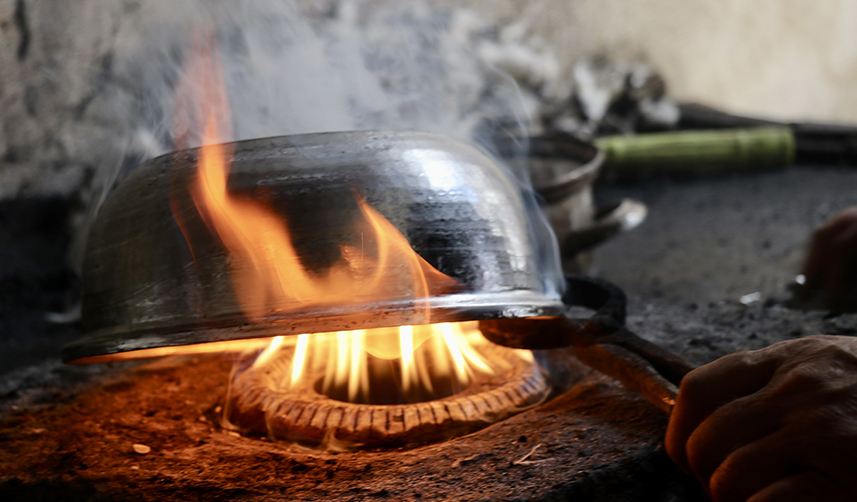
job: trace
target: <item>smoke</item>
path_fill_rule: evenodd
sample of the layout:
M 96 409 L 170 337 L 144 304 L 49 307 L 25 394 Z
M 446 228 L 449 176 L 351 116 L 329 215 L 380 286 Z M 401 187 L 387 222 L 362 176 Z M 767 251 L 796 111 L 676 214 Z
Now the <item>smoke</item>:
M 492 68 L 479 54 L 495 30 L 469 11 L 432 8 L 422 2 L 410 2 L 341 0 L 327 3 L 325 9 L 302 9 L 293 1 L 284 0 L 276 2 L 175 2 L 156 1 L 146 3 L 138 17 L 143 20 L 142 26 L 129 26 L 119 37 L 120 53 L 125 54 L 116 73 L 125 97 L 119 109 L 128 114 L 134 131 L 145 130 L 165 151 L 173 147 L 171 125 L 175 83 L 179 78 L 194 35 L 209 30 L 215 32 L 233 116 L 235 140 L 277 135 L 360 129 L 420 129 L 471 139 L 476 128 L 487 120 L 518 118 L 523 131 L 527 118 L 520 99 L 508 99 L 518 93 L 513 79 Z
M 517 141 L 531 131 L 537 99 L 533 96 L 553 76 L 550 56 L 542 52 L 531 52 L 520 42 L 468 10 L 439 8 L 423 2 L 340 0 L 302 4 L 293 0 L 265 1 L 183 1 L 154 0 L 143 4 L 130 20 L 118 26 L 112 76 L 94 106 L 115 138 L 100 160 L 93 185 L 92 203 L 81 227 L 86 232 L 100 204 L 113 186 L 142 161 L 182 146 L 198 146 L 198 142 L 175 144 L 182 131 L 175 130 L 176 89 L 196 35 L 209 32 L 216 39 L 231 111 L 234 140 L 318 132 L 369 129 L 405 129 L 431 131 L 461 138 L 488 147 L 498 137 L 514 138 L 519 149 L 526 149 L 526 141 Z M 533 236 L 542 247 L 541 252 L 550 289 L 561 273 L 549 227 L 539 213 L 534 198 L 526 196 L 533 216 Z M 526 192 L 530 180 L 524 164 L 506 165 Z M 523 89 L 512 73 L 524 63 L 527 68 L 517 76 L 526 76 Z M 82 262 L 84 238 L 78 239 L 76 250 L 78 265 Z

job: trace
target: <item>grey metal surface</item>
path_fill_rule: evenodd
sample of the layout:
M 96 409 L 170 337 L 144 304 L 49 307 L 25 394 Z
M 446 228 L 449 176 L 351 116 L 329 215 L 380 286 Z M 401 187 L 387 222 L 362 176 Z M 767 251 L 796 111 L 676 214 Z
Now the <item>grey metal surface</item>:
M 363 236 L 354 228 L 361 215 L 355 192 L 385 217 L 405 236 L 414 250 L 431 265 L 461 283 L 459 291 L 430 297 L 431 320 L 422 318 L 411 297 L 384 301 L 354 297 L 348 305 L 301 305 L 285 302 L 252 323 L 240 309 L 230 277 L 230 254 L 215 233 L 207 227 L 187 193 L 188 182 L 195 175 L 198 150 L 188 150 L 154 159 L 131 173 L 104 202 L 90 236 L 84 268 L 83 316 L 84 338 L 64 348 L 64 360 L 151 348 L 246 338 L 432 322 L 559 314 L 559 294 L 541 271 L 525 200 L 516 186 L 492 160 L 471 145 L 428 133 L 363 131 L 269 138 L 236 143 L 228 184 L 230 192 L 262 201 L 285 217 L 305 268 L 321 275 L 342 257 L 341 243 L 359 245 Z M 191 250 L 171 211 L 171 205 L 182 221 L 192 246 Z

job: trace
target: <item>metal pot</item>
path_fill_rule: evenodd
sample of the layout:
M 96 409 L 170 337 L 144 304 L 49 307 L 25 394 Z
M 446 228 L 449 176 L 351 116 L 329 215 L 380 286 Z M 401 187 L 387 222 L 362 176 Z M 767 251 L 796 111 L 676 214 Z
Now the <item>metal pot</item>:
M 159 157 L 139 167 L 118 185 L 101 208 L 91 232 L 84 264 L 83 289 L 83 339 L 64 348 L 65 361 L 92 362 L 107 360 L 123 352 L 125 357 L 146 357 L 160 353 L 152 349 L 249 338 L 435 322 L 557 315 L 563 310 L 556 278 L 544 275 L 525 200 L 518 188 L 491 159 L 470 145 L 438 135 L 414 132 L 342 132 L 260 139 L 235 143 L 228 184 L 229 191 L 264 202 L 293 223 L 295 246 L 308 269 L 321 274 L 342 257 L 340 244 L 356 240 L 353 223 L 361 217 L 354 193 L 389 220 L 425 261 L 460 284 L 456 291 L 430 296 L 431 318 L 421 317 L 414 308 L 414 298 L 385 299 L 355 298 L 346 305 L 279 305 L 252 322 L 241 310 L 230 280 L 230 254 L 188 199 L 186 187 L 195 177 L 199 150 L 187 150 Z M 173 214 L 183 222 L 184 234 Z
M 512 158 L 517 151 L 525 155 L 533 187 L 541 198 L 542 208 L 559 243 L 563 271 L 567 273 L 587 273 L 593 265 L 593 249 L 621 232 L 633 229 L 645 220 L 647 209 L 644 204 L 630 199 L 625 199 L 596 208 L 593 198 L 593 184 L 600 174 L 605 158 L 604 153 L 591 143 L 579 140 L 569 135 L 559 135 L 532 137 L 527 139 L 525 149 L 514 149 L 500 145 L 498 149 L 503 157 Z

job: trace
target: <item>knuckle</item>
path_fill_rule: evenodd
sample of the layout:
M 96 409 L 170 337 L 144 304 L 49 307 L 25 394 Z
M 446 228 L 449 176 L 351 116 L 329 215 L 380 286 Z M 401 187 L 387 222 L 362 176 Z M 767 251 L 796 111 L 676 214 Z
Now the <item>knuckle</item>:
M 783 361 L 785 367 L 803 362 L 821 358 L 837 357 L 848 353 L 842 344 L 838 337 L 826 335 L 813 335 L 796 339 L 779 342 L 756 352 L 769 356 L 777 357 Z
M 817 334 L 804 337 L 793 341 L 794 342 L 812 343 L 819 344 L 825 344 L 825 345 L 833 343 L 834 336 Z
M 741 462 L 730 456 L 725 459 L 712 474 L 708 482 L 708 488 L 710 496 L 713 502 L 731 502 L 745 499 L 740 494 L 747 489 L 742 487 L 746 480 L 742 483 L 743 476 L 741 471 L 746 469 L 747 465 L 739 466 Z
M 815 443 L 819 441 L 819 436 L 823 435 L 834 434 L 840 427 L 841 418 L 837 412 L 826 407 L 822 409 L 807 410 L 799 414 L 799 418 L 791 420 L 787 426 L 800 432 L 801 436 Z
M 682 463 L 684 450 L 683 446 L 678 438 L 668 430 L 665 438 L 664 445 L 666 451 L 668 455 L 675 463 L 680 464 Z
M 772 363 L 782 358 L 778 350 L 771 350 L 772 346 L 758 350 L 744 351 L 731 354 L 722 359 L 728 360 L 728 364 L 733 371 L 735 375 L 755 374 L 757 371 L 761 371 L 771 367 Z
M 808 398 L 797 401 L 785 412 L 783 422 L 794 429 L 796 433 L 800 431 L 821 436 L 827 436 L 852 439 L 857 438 L 857 418 L 854 413 L 857 409 L 857 388 L 853 385 L 843 385 L 835 384 L 814 391 Z
M 844 261 L 848 256 L 850 254 L 852 242 L 845 236 L 837 235 L 826 244 L 830 251 L 829 255 L 829 259 L 838 262 Z
M 683 397 L 696 395 L 698 390 L 706 380 L 703 367 L 699 367 L 686 374 L 682 379 L 680 383 L 680 393 Z
M 810 346 L 822 344 L 826 342 L 826 335 L 812 335 L 796 339 L 779 342 L 761 350 L 763 351 L 772 350 L 782 351 L 786 353 L 792 352 L 798 350 L 802 350 Z
M 709 482 L 709 493 L 713 502 L 724 502 L 729 500 L 728 493 L 731 491 L 730 486 L 731 477 L 729 474 L 728 469 L 721 467 L 712 477 Z
M 795 354 L 798 357 L 802 357 L 808 361 L 825 367 L 834 368 L 850 368 L 857 371 L 857 354 L 853 351 L 854 339 L 825 335 L 814 335 L 802 339 L 804 345 L 799 346 L 802 352 Z
M 829 372 L 817 364 L 807 362 L 789 368 L 786 373 L 776 380 L 774 389 L 776 394 L 785 394 L 789 397 L 798 392 L 807 391 L 817 391 L 826 387 L 829 379 Z
M 832 237 L 832 230 L 835 228 L 829 223 L 816 228 L 812 233 L 812 241 L 821 243 L 822 242 L 829 240 L 830 237 Z
M 857 225 L 857 206 L 852 206 L 842 211 L 836 215 L 830 223 L 834 223 L 838 222 L 842 225 L 850 226 L 848 225 Z
M 852 206 L 842 211 L 835 217 L 837 220 L 841 220 L 857 224 L 857 206 Z
M 822 225 L 816 228 L 813 233 L 813 240 L 824 241 L 828 240 L 836 236 L 845 230 L 857 226 L 857 207 L 851 207 L 841 212 L 830 220 Z
M 760 355 L 758 351 L 741 351 L 722 357 L 718 362 L 722 368 L 737 371 L 741 371 L 752 368 L 758 365 L 761 361 Z
M 710 380 L 709 373 L 704 367 L 700 367 L 687 374 L 682 380 L 679 387 L 677 405 L 684 407 L 693 407 L 706 398 L 705 390 L 708 386 Z
M 702 466 L 706 457 L 702 443 L 697 436 L 691 436 L 688 441 L 686 447 L 686 451 L 687 465 L 693 473 L 700 475 L 701 473 Z

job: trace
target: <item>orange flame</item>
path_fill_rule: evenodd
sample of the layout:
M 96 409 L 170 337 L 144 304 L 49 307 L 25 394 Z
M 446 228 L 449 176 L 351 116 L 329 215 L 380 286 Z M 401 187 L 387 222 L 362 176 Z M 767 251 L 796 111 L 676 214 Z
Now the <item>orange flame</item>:
M 371 256 L 344 243 L 339 245 L 341 258 L 322 274 L 306 269 L 292 239 L 287 219 L 262 203 L 230 193 L 227 182 L 230 170 L 231 146 L 220 143 L 230 139 L 228 103 L 219 64 L 211 47 L 199 45 L 180 85 L 179 108 L 176 125 L 180 140 L 186 142 L 195 125 L 203 126 L 196 177 L 189 188 L 193 202 L 205 222 L 224 244 L 230 255 L 230 276 L 240 308 L 252 320 L 260 320 L 265 313 L 321 305 L 339 305 L 388 300 L 412 299 L 424 322 L 430 322 L 429 295 L 453 290 L 459 283 L 431 266 L 413 250 L 405 237 L 385 218 L 359 195 L 355 195 L 360 214 L 368 230 L 363 237 L 374 251 Z M 451 375 L 461 388 L 468 383 L 472 371 L 490 371 L 490 367 L 473 348 L 458 325 L 410 326 L 297 336 L 297 341 L 278 336 L 259 355 L 253 366 L 262 367 L 285 345 L 294 347 L 290 385 L 301 379 L 308 359 L 325 353 L 329 359 L 323 384 L 324 390 L 346 389 L 349 401 L 368 395 L 369 376 L 368 357 L 399 361 L 400 385 L 406 394 L 418 387 L 431 392 L 433 385 L 428 366 L 433 365 L 433 372 Z M 176 218 L 190 245 L 190 238 L 172 202 Z
M 313 382 L 304 379 L 319 377 L 318 390 L 331 397 L 352 402 L 371 403 L 377 391 L 371 384 L 373 367 L 385 362 L 384 369 L 394 368 L 389 378 L 383 384 L 387 386 L 383 404 L 392 404 L 391 395 L 395 393 L 400 401 L 413 402 L 452 394 L 465 389 L 479 374 L 494 375 L 496 370 L 508 368 L 509 363 L 507 359 L 489 360 L 483 355 L 484 347 L 490 344 L 480 333 L 476 321 L 393 327 L 330 333 L 301 334 L 296 337 L 275 337 L 266 349 L 261 352 L 252 365 L 252 369 L 263 370 L 268 364 L 281 363 L 284 357 L 289 359 L 290 369 L 282 381 L 274 382 L 275 391 L 313 387 Z M 532 363 L 532 354 L 526 351 L 512 351 L 524 361 Z M 322 368 L 320 373 L 304 371 L 310 368 Z
M 256 201 L 242 199 L 228 192 L 227 183 L 230 167 L 231 146 L 217 143 L 229 138 L 228 107 L 220 69 L 210 50 L 204 50 L 190 66 L 201 83 L 190 88 L 199 90 L 200 98 L 195 109 L 196 118 L 203 121 L 202 147 L 199 154 L 197 179 L 191 189 L 193 200 L 199 212 L 225 245 L 233 258 L 232 279 L 241 308 L 248 317 L 255 318 L 267 311 L 321 304 L 335 305 L 411 297 L 420 302 L 428 320 L 428 296 L 432 287 L 448 288 L 454 281 L 435 269 L 412 250 L 406 238 L 387 220 L 360 197 L 356 196 L 359 209 L 373 234 L 364 238 L 378 245 L 375 260 L 366 260 L 363 253 L 345 244 L 340 246 L 343 259 L 321 276 L 306 270 L 293 243 L 285 217 Z M 406 277 L 406 281 L 390 281 L 388 275 L 392 271 L 407 271 L 398 275 Z

